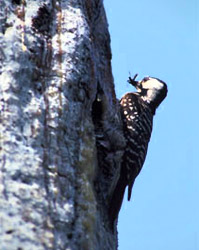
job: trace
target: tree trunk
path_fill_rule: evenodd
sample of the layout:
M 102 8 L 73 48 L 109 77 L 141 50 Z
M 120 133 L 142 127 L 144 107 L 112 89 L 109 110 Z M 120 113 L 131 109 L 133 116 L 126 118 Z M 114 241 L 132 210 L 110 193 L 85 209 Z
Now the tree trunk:
M 0 179 L 0 249 L 6 250 L 63 249 L 77 250 L 82 249 L 88 250 L 117 249 L 117 234 L 116 225 L 112 227 L 108 213 L 109 201 L 120 171 L 120 165 L 124 144 L 118 103 L 115 94 L 110 62 L 111 58 L 110 41 L 103 4 L 102 0 L 51 0 L 42 1 L 28 0 L 1 0 L 0 5 L 0 121 L 0 164 L 1 168 Z

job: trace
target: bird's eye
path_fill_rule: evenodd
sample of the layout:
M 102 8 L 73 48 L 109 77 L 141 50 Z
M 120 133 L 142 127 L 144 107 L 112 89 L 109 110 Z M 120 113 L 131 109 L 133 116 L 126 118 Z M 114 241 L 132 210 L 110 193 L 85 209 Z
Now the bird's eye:
M 143 82 L 145 82 L 149 80 L 151 78 L 149 77 L 144 77 L 143 80 Z

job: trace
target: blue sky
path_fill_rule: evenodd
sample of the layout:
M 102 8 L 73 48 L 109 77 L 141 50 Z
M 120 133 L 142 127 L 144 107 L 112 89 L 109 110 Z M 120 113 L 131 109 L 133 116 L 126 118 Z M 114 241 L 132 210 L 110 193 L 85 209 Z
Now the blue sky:
M 154 127 L 145 164 L 135 183 L 132 195 L 132 200 L 128 203 L 126 196 L 119 217 L 119 250 L 199 250 L 199 107 L 198 103 L 199 97 L 199 0 L 169 0 L 165 1 L 157 0 L 128 0 L 124 1 L 114 0 L 104 0 L 105 7 L 109 24 L 109 29 L 111 37 L 111 44 L 113 57 L 112 66 L 116 92 L 118 99 L 125 93 L 133 90 L 127 81 L 130 71 L 132 76 L 136 73 L 139 73 L 138 80 L 148 75 L 163 79 L 168 85 L 168 97 L 159 108 L 154 119 Z

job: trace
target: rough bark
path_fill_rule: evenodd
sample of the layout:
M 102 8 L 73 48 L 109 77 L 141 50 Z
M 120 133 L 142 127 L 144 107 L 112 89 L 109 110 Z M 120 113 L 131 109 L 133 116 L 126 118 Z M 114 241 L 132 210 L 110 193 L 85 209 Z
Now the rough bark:
M 108 214 L 109 200 L 120 170 L 120 163 L 124 141 L 122 133 L 118 104 L 115 94 L 111 69 L 111 60 L 110 39 L 102 0 L 60 0 L 56 1 L 22 0 L 2 0 L 0 4 L 0 149 L 0 240 L 0 249 L 6 250 L 63 249 L 87 249 L 92 250 L 117 249 L 117 233 L 115 224 L 112 231 Z

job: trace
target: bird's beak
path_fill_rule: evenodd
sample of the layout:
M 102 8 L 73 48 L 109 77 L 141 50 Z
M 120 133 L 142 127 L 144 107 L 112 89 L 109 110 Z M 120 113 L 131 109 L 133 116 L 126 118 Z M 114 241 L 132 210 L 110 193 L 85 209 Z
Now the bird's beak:
M 128 82 L 136 88 L 139 88 L 140 84 L 140 81 L 137 81 L 135 80 L 138 75 L 139 74 L 135 74 L 135 75 L 132 79 L 130 76 Z

